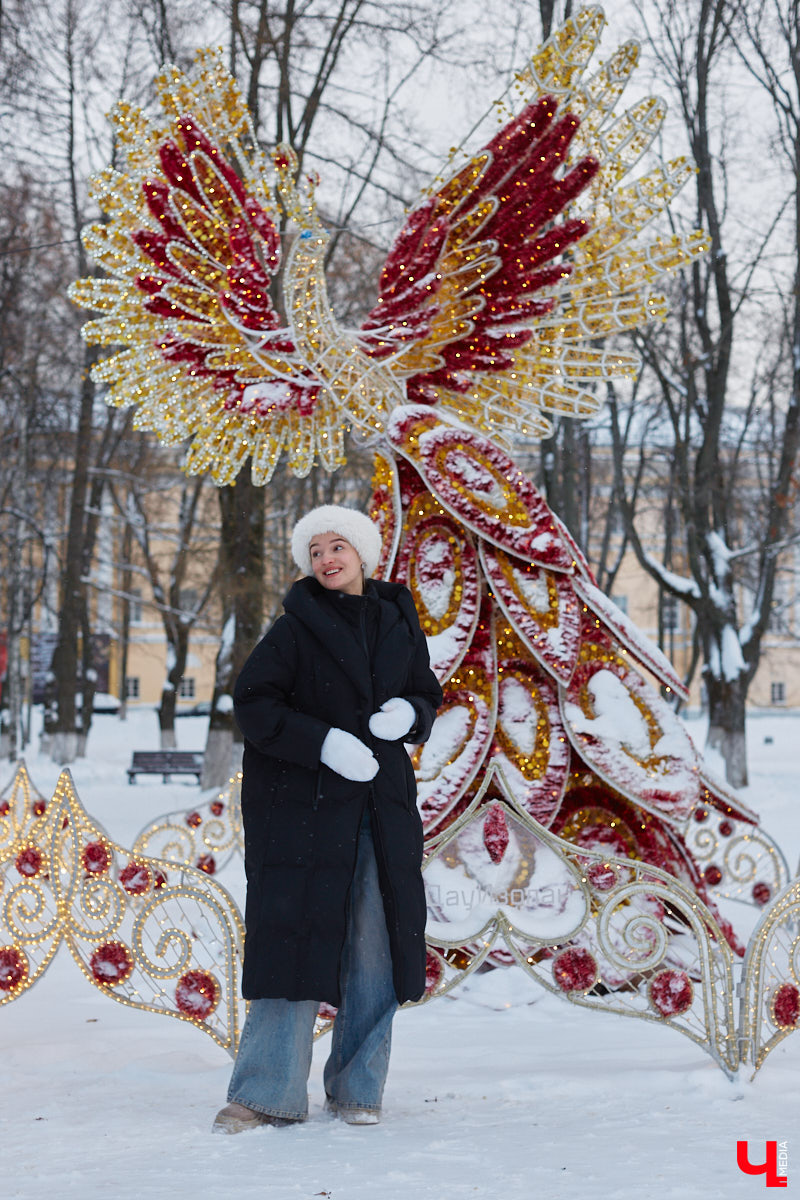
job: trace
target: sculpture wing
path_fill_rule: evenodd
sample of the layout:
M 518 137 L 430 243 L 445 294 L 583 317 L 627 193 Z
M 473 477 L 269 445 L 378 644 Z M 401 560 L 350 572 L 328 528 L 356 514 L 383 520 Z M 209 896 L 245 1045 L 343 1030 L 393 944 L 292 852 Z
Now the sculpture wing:
M 516 435 L 528 438 L 548 435 L 553 430 L 547 412 L 586 417 L 603 403 L 593 384 L 607 376 L 633 374 L 639 366 L 636 356 L 598 346 L 599 339 L 663 315 L 666 304 L 650 290 L 658 276 L 686 263 L 706 246 L 702 235 L 641 241 L 638 235 L 664 209 L 691 171 L 680 159 L 625 187 L 619 184 L 656 138 L 666 110 L 659 100 L 648 97 L 618 118 L 612 111 L 639 56 L 635 43 L 624 44 L 594 76 L 584 80 L 583 71 L 597 45 L 604 22 L 600 8 L 585 8 L 553 33 L 515 82 L 526 103 L 481 150 L 428 192 L 410 214 L 385 261 L 378 299 L 359 334 L 366 351 L 403 377 L 408 400 L 439 406 L 505 445 Z
M 197 66 L 186 75 L 171 67 L 157 80 L 161 115 L 152 123 L 137 109 L 121 104 L 114 114 L 124 171 L 110 169 L 97 177 L 94 189 L 105 219 L 87 230 L 83 243 L 107 278 L 82 278 L 70 291 L 76 302 L 101 314 L 83 328 L 87 340 L 116 350 L 92 370 L 114 404 L 137 404 L 136 424 L 168 443 L 191 439 L 186 465 L 190 472 L 210 471 L 217 484 L 230 484 L 249 457 L 255 482 L 266 483 L 284 453 L 293 474 L 304 476 L 317 464 L 331 471 L 344 462 L 343 439 L 348 427 L 369 439 L 386 435 L 392 411 L 411 402 L 437 406 L 507 449 L 515 439 L 549 435 L 551 412 L 586 417 L 602 403 L 598 381 L 638 370 L 637 358 L 601 341 L 666 313 L 666 303 L 651 288 L 660 275 L 684 265 L 705 248 L 704 236 L 640 238 L 647 225 L 662 213 L 690 172 L 683 160 L 670 163 L 623 187 L 620 183 L 657 136 L 665 111 L 659 100 L 645 99 L 617 118 L 612 111 L 638 58 L 635 45 L 622 46 L 593 77 L 582 77 L 605 20 L 600 9 L 586 8 L 559 28 L 515 81 L 522 103 L 486 145 L 433 185 L 407 219 L 384 264 L 377 302 L 357 333 L 342 329 L 329 306 L 325 277 L 327 238 L 314 210 L 313 195 L 297 189 L 295 154 L 285 146 L 266 156 L 258 146 L 245 103 L 217 52 L 199 52 Z M 282 264 L 281 231 L 286 220 L 293 222 L 291 248 Z
M 393 368 L 406 376 L 408 401 L 434 403 L 459 398 L 471 417 L 483 401 L 482 385 L 491 379 L 496 387 L 513 374 L 518 351 L 532 340 L 534 323 L 554 308 L 558 288 L 571 270 L 567 252 L 590 228 L 583 218 L 561 219 L 561 215 L 595 176 L 599 164 L 589 156 L 568 167 L 568 151 L 579 123 L 573 115 L 559 113 L 556 99 L 547 96 L 534 100 L 452 178 L 413 210 L 389 253 L 381 276 L 379 300 L 362 326 L 361 337 L 370 354 L 379 358 L 394 356 Z
M 186 466 L 193 473 L 209 470 L 218 484 L 231 483 L 249 454 L 259 483 L 269 478 L 281 454 L 287 452 L 292 470 L 302 475 L 313 466 L 320 425 L 327 416 L 316 381 L 296 353 L 293 334 L 275 304 L 282 253 L 280 231 L 282 215 L 274 196 L 276 174 L 286 165 L 279 149 L 271 159 L 259 150 L 245 104 L 217 55 L 201 52 L 194 75 L 168 70 L 157 82 L 165 122 L 156 125 L 135 108 L 120 105 L 114 114 L 125 171 L 108 169 L 93 180 L 93 192 L 106 219 L 84 230 L 84 246 L 106 276 L 81 278 L 70 290 L 74 301 L 100 314 L 83 328 L 87 342 L 122 348 L 94 368 L 95 380 L 108 385 L 111 404 L 137 404 L 136 427 L 155 431 L 164 443 L 192 439 Z M 330 438 L 330 454 L 336 456 L 336 438 Z

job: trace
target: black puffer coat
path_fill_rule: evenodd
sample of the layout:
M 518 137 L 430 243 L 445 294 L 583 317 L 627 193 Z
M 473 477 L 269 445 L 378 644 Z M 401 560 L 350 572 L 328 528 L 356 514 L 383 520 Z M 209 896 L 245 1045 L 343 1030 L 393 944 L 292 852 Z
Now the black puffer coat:
M 248 659 L 235 685 L 235 715 L 245 739 L 242 798 L 247 885 L 244 998 L 278 997 L 341 1003 L 340 958 L 345 935 L 347 900 L 355 865 L 358 832 L 364 808 L 369 803 L 381 889 L 391 945 L 395 991 L 399 1002 L 419 998 L 424 989 L 426 908 L 420 868 L 423 842 L 413 770 L 402 740 L 388 743 L 369 733 L 368 719 L 389 697 L 402 696 L 413 704 L 419 721 L 406 740 L 420 742 L 427 739 L 443 694 L 433 673 L 410 591 L 398 584 L 370 580 L 361 629 L 344 619 L 332 598 L 312 576 L 295 583 L 284 601 L 285 614 L 278 618 Z M 356 735 L 371 748 L 381 767 L 371 784 L 348 781 L 320 763 L 321 745 L 332 726 Z M 365 629 L 368 604 L 371 608 L 371 631 Z

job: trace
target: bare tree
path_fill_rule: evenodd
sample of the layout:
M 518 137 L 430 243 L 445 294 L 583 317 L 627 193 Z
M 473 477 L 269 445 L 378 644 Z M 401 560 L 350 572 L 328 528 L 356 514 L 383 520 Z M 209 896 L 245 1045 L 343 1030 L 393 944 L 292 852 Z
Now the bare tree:
M 8 30 L 12 38 L 1 45 L 0 136 L 4 153 L 3 169 L 10 181 L 24 171 L 47 170 L 52 178 L 58 225 L 52 243 L 71 250 L 70 277 L 86 274 L 89 266 L 78 236 L 87 217 L 86 176 L 112 156 L 113 145 L 104 112 L 115 96 L 108 83 L 122 95 L 141 87 L 143 77 L 149 81 L 155 65 L 146 48 L 147 33 L 142 14 L 126 3 L 96 4 L 78 0 L 44 0 L 35 6 L 12 5 Z M 82 316 L 64 301 L 60 331 L 40 328 L 40 339 L 57 336 L 60 342 L 60 393 L 66 398 L 61 409 L 59 452 L 67 451 L 69 480 L 60 560 L 61 574 L 57 639 L 50 671 L 44 740 L 56 761 L 68 762 L 84 751 L 91 723 L 94 684 L 92 615 L 86 589 L 94 553 L 106 468 L 119 448 L 128 424 L 128 415 L 102 410 L 90 374 L 98 352 L 83 345 L 79 335 Z M 63 297 L 68 279 L 59 280 Z
M 0 584 L 0 623 L 6 640 L 7 664 L 2 692 L 3 752 L 14 758 L 25 742 L 29 720 L 23 721 L 23 704 L 30 706 L 30 686 L 21 652 L 23 637 L 29 636 L 32 608 L 40 599 L 50 569 L 53 549 L 46 527 L 43 501 L 54 485 L 54 465 L 46 449 L 58 424 L 61 382 L 58 378 L 57 355 L 49 338 L 41 336 L 44 328 L 55 332 L 61 328 L 62 291 L 69 277 L 63 249 L 58 246 L 59 228 L 51 198 L 46 187 L 24 172 L 13 185 L 0 185 L 0 447 L 0 544 L 3 566 Z
M 128 472 L 115 471 L 107 482 L 124 530 L 121 545 L 129 551 L 119 565 L 124 582 L 119 598 L 130 601 L 132 577 L 142 571 L 150 586 L 154 605 L 161 617 L 167 648 L 166 672 L 158 712 L 161 747 L 175 747 L 176 698 L 186 670 L 191 633 L 207 610 L 218 583 L 218 528 L 207 520 L 211 488 L 203 476 L 188 479 L 177 474 L 169 456 L 143 441 L 139 445 L 138 461 L 130 462 Z M 123 610 L 123 621 L 130 619 L 127 604 Z M 133 546 L 137 547 L 139 563 L 134 562 Z
M 696 222 L 708 231 L 711 247 L 707 259 L 695 263 L 690 275 L 678 281 L 672 324 L 636 336 L 653 394 L 657 396 L 669 425 L 674 484 L 672 501 L 679 524 L 673 569 L 647 552 L 637 531 L 635 510 L 627 486 L 625 467 L 615 426 L 619 492 L 630 541 L 642 566 L 657 580 L 662 589 L 690 606 L 694 615 L 709 711 L 708 745 L 723 754 L 728 780 L 739 787 L 746 783 L 745 714 L 747 690 L 757 668 L 774 594 L 777 555 L 786 536 L 792 507 L 788 501 L 798 450 L 797 374 L 774 414 L 778 453 L 767 479 L 762 521 L 756 508 L 743 514 L 738 502 L 750 487 L 756 469 L 748 452 L 763 390 L 758 386 L 753 345 L 748 343 L 746 318 L 755 315 L 755 289 L 764 258 L 789 203 L 797 206 L 797 159 L 788 179 L 785 195 L 744 245 L 735 246 L 735 259 L 728 250 L 734 243 L 726 225 L 730 187 L 724 128 L 718 120 L 733 51 L 732 27 L 744 10 L 733 0 L 699 0 L 688 6 L 672 0 L 653 0 L 657 24 L 650 35 L 654 54 L 674 87 L 696 170 Z M 741 562 L 751 554 L 758 560 L 758 587 L 748 616 L 740 615 Z M 750 401 L 741 390 L 742 368 L 751 372 Z M 779 363 L 790 343 L 767 345 Z M 795 155 L 797 143 L 796 106 L 793 115 Z M 780 310 L 780 298 L 772 298 L 772 313 Z

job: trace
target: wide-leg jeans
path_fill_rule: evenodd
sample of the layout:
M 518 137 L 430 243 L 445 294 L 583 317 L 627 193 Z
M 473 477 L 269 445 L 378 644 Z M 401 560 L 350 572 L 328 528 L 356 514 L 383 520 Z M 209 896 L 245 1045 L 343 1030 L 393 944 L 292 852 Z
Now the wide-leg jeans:
M 337 1108 L 380 1110 L 389 1061 L 392 1019 L 398 1006 L 393 986 L 392 963 L 368 810 L 360 827 L 356 864 L 349 899 L 346 936 L 341 959 L 342 1001 L 334 1022 L 330 1052 L 324 1070 L 325 1093 Z M 251 1002 L 239 1046 L 227 1098 L 260 1113 L 291 1119 L 305 1119 L 308 1112 L 307 1082 L 312 1058 L 314 1021 L 320 1004 L 314 1000 L 257 999 Z

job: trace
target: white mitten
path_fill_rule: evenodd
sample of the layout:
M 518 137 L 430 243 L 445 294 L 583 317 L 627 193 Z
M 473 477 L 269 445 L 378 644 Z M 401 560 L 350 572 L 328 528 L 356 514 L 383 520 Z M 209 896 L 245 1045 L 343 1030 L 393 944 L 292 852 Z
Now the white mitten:
M 356 737 L 348 732 L 336 727 L 331 727 L 323 741 L 320 753 L 320 761 L 341 776 L 353 781 L 364 782 L 372 780 L 379 770 L 379 764 L 368 747 Z
M 411 730 L 417 721 L 417 714 L 413 704 L 401 697 L 392 697 L 381 705 L 380 710 L 371 716 L 369 722 L 369 728 L 373 735 L 383 740 L 392 741 L 398 740 Z

